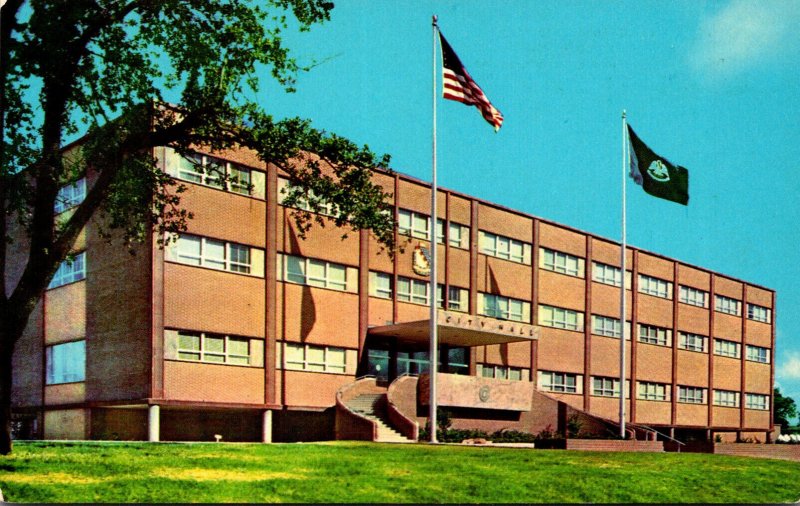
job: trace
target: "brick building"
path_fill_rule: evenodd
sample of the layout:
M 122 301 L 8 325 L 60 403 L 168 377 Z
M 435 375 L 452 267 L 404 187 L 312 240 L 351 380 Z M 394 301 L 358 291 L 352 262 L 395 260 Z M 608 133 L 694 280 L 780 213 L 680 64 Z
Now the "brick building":
M 182 206 L 196 214 L 186 234 L 164 251 L 151 240 L 132 257 L 124 248 L 105 242 L 90 223 L 75 246 L 76 260 L 61 267 L 33 315 L 15 353 L 14 400 L 17 436 L 62 439 L 212 440 L 281 441 L 344 438 L 388 439 L 390 428 L 412 440 L 427 416 L 428 301 L 431 293 L 419 248 L 430 246 L 430 185 L 402 174 L 374 173 L 374 180 L 393 194 L 400 242 L 407 236 L 406 250 L 392 260 L 366 231 L 343 240 L 336 227 L 314 228 L 305 240 L 299 239 L 289 209 L 281 205 L 282 175 L 246 151 L 196 155 L 201 163 L 219 163 L 242 183 L 220 185 L 166 147 L 154 152 L 164 170 L 187 184 Z M 628 248 L 628 384 L 619 385 L 620 294 L 619 243 L 452 191 L 440 189 L 437 221 L 440 315 L 439 405 L 450 411 L 455 427 L 491 429 L 512 428 L 535 433 L 548 426 L 563 428 L 565 413 L 584 415 L 587 427 L 617 419 L 620 391 L 626 392 L 628 421 L 635 430 L 654 431 L 680 439 L 766 437 L 771 429 L 775 328 L 775 291 L 637 248 Z M 90 172 L 82 182 L 62 190 L 58 213 L 81 200 L 94 175 Z M 11 279 L 19 267 L 10 259 Z

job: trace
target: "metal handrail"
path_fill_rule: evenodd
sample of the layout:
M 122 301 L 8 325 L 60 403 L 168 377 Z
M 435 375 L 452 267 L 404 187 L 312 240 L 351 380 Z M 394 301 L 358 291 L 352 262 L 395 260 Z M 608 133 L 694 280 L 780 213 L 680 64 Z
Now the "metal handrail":
M 651 427 L 643 425 L 637 424 L 639 426 L 656 433 L 661 435 L 666 438 L 675 442 L 682 446 L 685 446 L 685 443 L 678 440 Z

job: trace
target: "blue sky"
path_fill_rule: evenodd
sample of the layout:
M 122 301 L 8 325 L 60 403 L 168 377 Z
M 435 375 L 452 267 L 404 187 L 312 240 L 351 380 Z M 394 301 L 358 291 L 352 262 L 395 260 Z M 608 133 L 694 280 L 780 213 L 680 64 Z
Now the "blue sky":
M 321 62 L 299 78 L 297 93 L 288 95 L 268 83 L 255 99 L 274 115 L 310 117 L 316 126 L 345 136 L 380 153 L 391 153 L 394 169 L 429 181 L 431 169 L 432 15 L 472 76 L 506 119 L 497 135 L 473 107 L 438 99 L 439 185 L 619 241 L 620 233 L 621 111 L 626 109 L 629 123 L 653 150 L 690 170 L 690 205 L 686 207 L 651 197 L 628 181 L 628 243 L 777 290 L 776 379 L 783 392 L 800 401 L 800 252 L 800 200 L 800 80 L 800 1 L 569 1 L 487 0 L 429 1 L 347 0 L 336 3 L 331 22 L 304 33 L 287 34 L 286 40 L 301 63 Z

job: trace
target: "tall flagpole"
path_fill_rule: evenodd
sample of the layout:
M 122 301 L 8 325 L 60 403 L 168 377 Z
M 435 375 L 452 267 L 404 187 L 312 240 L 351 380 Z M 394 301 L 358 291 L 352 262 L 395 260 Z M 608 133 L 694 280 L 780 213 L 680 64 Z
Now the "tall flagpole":
M 437 297 L 438 293 L 437 276 L 437 174 L 437 139 L 436 130 L 437 122 L 436 105 L 437 101 L 436 54 L 437 16 L 433 14 L 432 21 L 432 115 L 432 173 L 431 196 L 430 247 L 430 280 L 429 291 L 430 313 L 430 340 L 429 363 L 429 411 L 430 443 L 437 443 L 437 399 L 436 376 L 438 367 L 437 326 Z
M 625 385 L 626 367 L 625 346 L 627 329 L 626 322 L 626 210 L 626 171 L 628 160 L 626 160 L 627 148 L 627 134 L 626 111 L 623 109 L 622 116 L 622 227 L 621 233 L 622 237 L 621 244 L 621 281 L 620 304 L 621 308 L 620 317 L 621 330 L 620 335 L 620 400 L 619 407 L 620 429 L 620 437 L 625 440 Z

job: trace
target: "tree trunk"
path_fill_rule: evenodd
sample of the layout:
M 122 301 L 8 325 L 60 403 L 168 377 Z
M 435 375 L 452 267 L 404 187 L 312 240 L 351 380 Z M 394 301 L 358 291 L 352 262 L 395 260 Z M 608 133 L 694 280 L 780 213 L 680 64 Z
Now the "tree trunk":
M 12 342 L 10 338 L 3 330 L 0 336 L 0 455 L 5 455 L 10 454 L 12 450 L 11 429 L 11 405 L 12 371 L 13 345 L 8 345 Z

